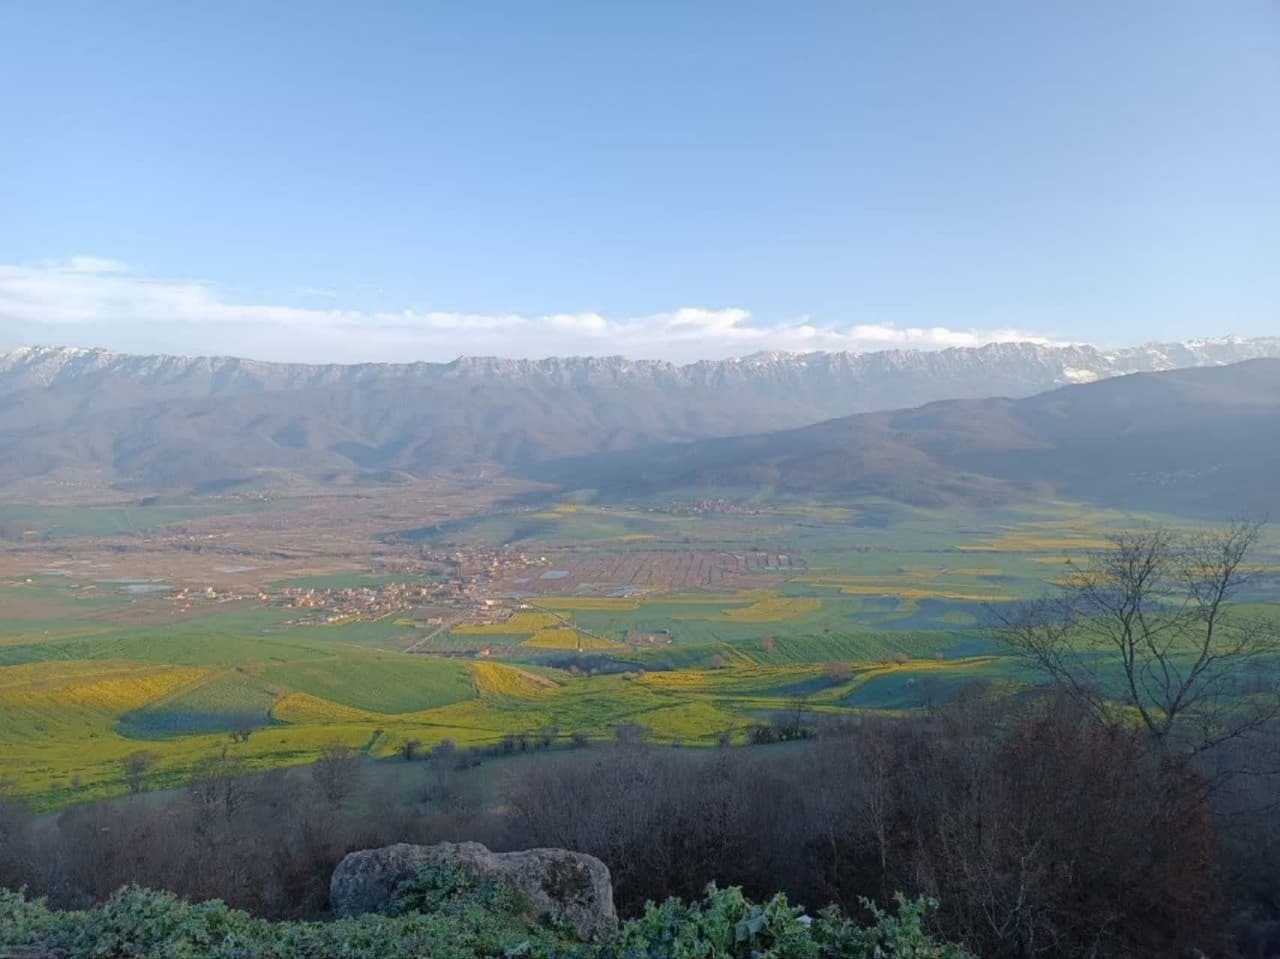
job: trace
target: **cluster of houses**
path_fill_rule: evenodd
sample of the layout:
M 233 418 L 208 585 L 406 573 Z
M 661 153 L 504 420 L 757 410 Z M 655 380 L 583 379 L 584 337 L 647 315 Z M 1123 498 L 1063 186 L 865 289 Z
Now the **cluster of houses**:
M 510 547 L 462 546 L 446 550 L 422 549 L 414 560 L 400 564 L 392 573 L 388 565 L 381 567 L 395 577 L 403 574 L 404 579 L 377 584 L 326 587 L 312 586 L 287 586 L 249 590 L 210 586 L 177 588 L 168 597 L 186 607 L 199 602 L 251 601 L 304 612 L 294 623 L 330 623 L 378 619 L 411 612 L 428 626 L 464 618 L 483 622 L 499 613 L 490 597 L 490 584 L 512 574 L 548 563 L 545 557 L 527 554 Z
M 439 602 L 449 590 L 449 584 L 442 582 L 393 582 L 382 585 L 335 588 L 284 587 L 267 600 L 286 609 L 306 610 L 321 614 L 318 618 L 327 622 L 333 622 L 360 619 L 378 619 Z

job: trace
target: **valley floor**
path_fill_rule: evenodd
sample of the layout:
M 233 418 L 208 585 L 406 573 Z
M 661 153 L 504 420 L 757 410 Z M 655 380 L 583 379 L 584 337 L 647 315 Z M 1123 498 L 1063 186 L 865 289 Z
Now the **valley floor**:
M 377 759 L 450 741 L 461 748 L 613 738 L 623 726 L 658 743 L 696 745 L 745 741 L 757 724 L 807 725 L 827 716 L 914 710 L 945 702 L 971 683 L 1017 684 L 1029 678 L 982 630 L 988 606 L 1040 594 L 1071 558 L 1103 544 L 1108 532 L 1146 519 L 1053 502 L 1035 510 L 937 513 L 884 504 L 755 503 L 727 497 L 611 506 L 572 502 L 495 506 L 495 496 L 446 489 L 421 509 L 403 492 L 374 507 L 364 498 L 327 504 L 221 502 L 175 513 L 172 507 L 33 509 L 9 521 L 28 526 L 0 561 L 0 782 L 43 807 L 181 783 L 204 757 L 225 752 L 253 769 L 309 762 L 337 743 Z M 1280 596 L 1273 543 L 1256 580 L 1256 602 Z

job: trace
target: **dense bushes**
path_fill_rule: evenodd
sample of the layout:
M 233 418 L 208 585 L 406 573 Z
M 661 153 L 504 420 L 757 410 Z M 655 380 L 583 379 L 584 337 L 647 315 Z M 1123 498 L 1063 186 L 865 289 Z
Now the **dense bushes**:
M 478 904 L 435 913 L 414 912 L 395 917 L 376 915 L 326 922 L 270 922 L 212 901 L 190 906 L 172 895 L 129 886 L 89 911 L 51 912 L 41 902 L 31 902 L 13 894 L 0 893 L 0 946 L 60 953 L 72 959 L 106 957 L 137 959 L 276 959 L 416 959 L 423 956 L 451 959 L 512 955 L 554 955 L 553 949 L 560 941 L 538 930 L 532 930 L 516 916 L 489 911 Z
M 311 767 L 249 775 L 244 768 L 217 753 L 201 764 L 185 789 L 171 794 L 143 794 L 112 802 L 85 804 L 45 816 L 33 816 L 0 802 L 0 859 L 0 887 L 27 887 L 59 908 L 84 909 L 128 884 L 172 891 L 191 901 L 220 899 L 232 906 L 271 918 L 318 918 L 327 914 L 330 874 L 346 852 L 393 843 L 475 839 L 496 847 L 507 841 L 503 819 L 485 811 L 455 753 L 420 765 L 426 781 L 410 794 L 388 795 L 366 760 L 338 750 Z
M 606 948 L 605 955 L 649 959 L 837 959 L 966 959 L 968 953 L 957 945 L 936 943 L 925 930 L 925 915 L 936 904 L 923 900 L 914 902 L 896 896 L 896 915 L 882 910 L 870 903 L 863 903 L 872 920 L 870 925 L 857 924 L 832 905 L 815 917 L 804 916 L 802 908 L 791 905 L 782 893 L 763 904 L 752 904 L 737 887 L 721 890 L 711 885 L 703 900 L 687 904 L 673 897 L 658 905 L 648 904 L 641 918 L 626 923 L 617 942 Z
M 964 959 L 966 953 L 958 947 L 933 943 L 923 925 L 927 904 L 899 900 L 897 916 L 871 909 L 872 924 L 862 927 L 832 908 L 811 921 L 781 895 L 762 905 L 750 903 L 739 890 L 710 887 L 701 901 L 688 904 L 675 900 L 649 906 L 641 918 L 625 923 L 614 939 L 585 945 L 558 930 L 532 923 L 520 913 L 518 896 L 509 890 L 481 889 L 436 870 L 408 898 L 423 897 L 428 901 L 407 909 L 407 900 L 399 901 L 395 915 L 370 915 L 324 923 L 265 921 L 213 901 L 191 906 L 169 894 L 127 886 L 98 907 L 82 912 L 55 912 L 18 894 L 0 892 L 0 949 L 38 950 L 78 959 L 125 957 L 132 959 L 399 959 L 477 959 L 502 956 L 553 959 Z
M 1055 956 L 1168 956 L 1208 935 L 1217 916 L 1214 836 L 1203 779 L 1184 764 L 1149 758 L 1139 731 L 1097 724 L 1062 702 L 1020 706 L 976 701 L 916 722 L 882 721 L 827 728 L 813 748 L 781 757 L 775 750 L 724 750 L 707 763 L 643 749 L 617 750 L 592 764 L 571 769 L 533 769 L 513 795 L 517 832 L 534 844 L 560 845 L 597 855 L 613 868 L 620 908 L 635 909 L 646 898 L 693 895 L 708 877 L 730 878 L 758 897 L 782 888 L 806 903 L 836 902 L 852 910 L 864 896 L 884 903 L 896 888 L 940 899 L 942 929 L 991 958 L 1036 955 L 1049 943 Z
M 812 909 L 832 901 L 852 915 L 866 899 L 886 908 L 896 890 L 941 902 L 932 920 L 942 935 L 989 959 L 1026 956 L 1167 958 L 1195 946 L 1217 953 L 1228 928 L 1240 943 L 1275 936 L 1270 922 L 1280 911 L 1280 838 L 1275 781 L 1258 777 L 1225 786 L 1217 771 L 1154 750 L 1135 729 L 1103 724 L 1060 701 L 973 697 L 920 717 L 821 725 L 816 740 L 787 745 L 701 750 L 656 748 L 638 740 L 511 761 L 520 773 L 501 785 L 503 764 L 465 771 L 441 757 L 367 767 L 342 754 L 318 768 L 244 778 L 215 762 L 181 795 L 142 795 L 35 818 L 0 810 L 0 886 L 26 886 L 60 908 L 86 908 L 129 883 L 173 891 L 190 900 L 219 899 L 255 914 L 278 918 L 319 918 L 326 914 L 329 876 L 343 853 L 397 842 L 480 841 L 495 850 L 558 846 L 596 855 L 611 868 L 621 914 L 638 916 L 648 900 L 697 900 L 708 882 L 737 885 L 752 899 L 766 902 L 778 891 Z M 383 788 L 391 775 L 419 783 L 411 789 Z

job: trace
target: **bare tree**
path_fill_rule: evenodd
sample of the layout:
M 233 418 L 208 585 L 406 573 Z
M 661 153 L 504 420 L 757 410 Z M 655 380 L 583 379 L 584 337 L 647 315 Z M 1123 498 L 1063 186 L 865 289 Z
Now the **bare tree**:
M 810 701 L 811 695 L 807 692 L 796 695 L 789 701 L 786 717 L 786 724 L 783 730 L 784 738 L 799 739 L 806 737 L 807 725 L 813 711 Z
M 225 747 L 219 752 L 205 756 L 194 765 L 187 787 L 188 793 L 198 810 L 197 825 L 198 830 L 208 829 L 217 817 L 227 823 L 233 820 L 237 813 L 252 797 L 247 767 L 242 760 L 229 754 Z
M 339 743 L 335 743 L 326 747 L 311 769 L 311 776 L 322 797 L 329 807 L 336 810 L 342 806 L 354 790 L 359 779 L 358 754 L 352 747 Z
M 451 739 L 443 739 L 430 750 L 430 762 L 435 785 L 434 796 L 443 801 L 448 801 L 452 798 L 454 782 L 458 768 L 459 752 L 455 742 Z
M 1057 595 L 995 613 L 997 635 L 1028 658 L 1058 686 L 1104 721 L 1123 721 L 1126 714 L 1137 718 L 1160 749 L 1202 753 L 1227 741 L 1252 736 L 1280 716 L 1280 685 L 1275 657 L 1280 654 L 1280 620 L 1243 608 L 1236 601 L 1249 581 L 1248 557 L 1258 542 L 1261 524 L 1241 522 L 1210 532 L 1189 535 L 1162 528 L 1120 533 L 1110 538 L 1110 547 L 1091 554 L 1081 565 L 1071 564 Z
M 136 794 L 142 791 L 147 776 L 153 768 L 155 763 L 155 757 L 148 751 L 136 751 L 125 757 L 122 761 L 122 768 L 125 781 L 130 793 Z

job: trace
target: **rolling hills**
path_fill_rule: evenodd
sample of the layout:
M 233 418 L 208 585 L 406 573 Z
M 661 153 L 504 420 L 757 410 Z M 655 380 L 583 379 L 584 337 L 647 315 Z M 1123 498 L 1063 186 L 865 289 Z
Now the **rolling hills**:
M 920 506 L 987 505 L 1049 495 L 1118 507 L 1211 516 L 1268 515 L 1280 507 L 1280 360 L 1262 359 L 1227 366 L 1125 376 L 1085 385 L 1068 386 L 1027 398 L 942 401 L 911 409 L 840 418 L 804 428 L 561 461 L 534 470 L 537 479 L 596 489 L 609 496 L 630 496 L 709 488 L 743 488 L 806 496 L 883 497 Z

